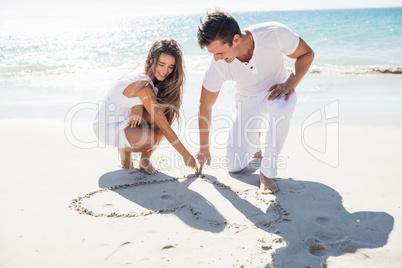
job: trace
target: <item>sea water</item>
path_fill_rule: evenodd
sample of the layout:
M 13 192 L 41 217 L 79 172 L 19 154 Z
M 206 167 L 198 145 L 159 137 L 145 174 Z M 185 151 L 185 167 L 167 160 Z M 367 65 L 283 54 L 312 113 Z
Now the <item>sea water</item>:
M 197 28 L 204 13 L 187 15 L 119 18 L 81 18 L 59 19 L 13 20 L 0 20 L 0 120 L 12 120 L 47 119 L 63 121 L 71 110 L 78 105 L 89 109 L 74 118 L 87 120 L 93 116 L 93 108 L 104 96 L 109 87 L 119 78 L 128 72 L 142 72 L 145 59 L 149 48 L 156 39 L 164 37 L 174 38 L 181 44 L 185 57 L 187 80 L 185 88 L 184 112 L 191 115 L 196 114 L 203 73 L 210 59 L 208 51 L 199 48 L 196 39 Z M 276 21 L 286 25 L 302 37 L 315 50 L 315 60 L 306 79 L 311 75 L 318 81 L 324 77 L 351 74 L 375 75 L 381 73 L 390 73 L 398 75 L 402 72 L 402 8 L 321 10 L 232 13 L 242 28 L 258 23 L 269 21 Z M 229 83 L 222 90 L 228 97 L 218 104 L 216 109 L 223 112 L 231 112 L 234 92 L 233 85 Z M 301 86 L 300 91 L 312 96 L 320 93 L 318 82 L 310 82 Z M 285 57 L 287 67 L 292 69 L 293 61 Z

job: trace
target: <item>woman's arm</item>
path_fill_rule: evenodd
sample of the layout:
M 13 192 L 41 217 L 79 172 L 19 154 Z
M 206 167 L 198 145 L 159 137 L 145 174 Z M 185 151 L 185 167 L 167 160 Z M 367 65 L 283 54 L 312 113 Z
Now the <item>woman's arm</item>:
M 151 116 L 154 121 L 164 136 L 181 155 L 184 159 L 186 165 L 192 168 L 196 168 L 198 173 L 198 168 L 196 162 L 194 158 L 184 146 L 180 141 L 176 134 L 172 129 L 167 120 L 162 109 L 158 105 L 156 97 L 152 88 L 150 85 L 148 85 L 137 91 L 135 95 L 140 98 L 145 108 Z

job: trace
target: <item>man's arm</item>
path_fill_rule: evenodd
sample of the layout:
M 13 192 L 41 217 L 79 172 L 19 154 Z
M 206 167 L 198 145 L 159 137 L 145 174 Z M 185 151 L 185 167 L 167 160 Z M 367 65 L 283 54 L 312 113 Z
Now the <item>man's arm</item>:
M 290 97 L 295 93 L 295 89 L 302 79 L 307 72 L 313 61 L 314 57 L 314 53 L 312 49 L 308 46 L 302 38 L 300 38 L 298 47 L 292 54 L 288 55 L 289 58 L 296 59 L 294 72 L 290 75 L 287 81 L 283 84 L 279 84 L 272 86 L 268 91 L 272 93 L 269 95 L 268 100 L 281 99 L 284 95 L 288 95 L 285 100 L 288 101 Z
M 202 90 L 201 95 L 199 109 L 199 123 L 200 145 L 200 150 L 197 155 L 197 159 L 200 165 L 199 171 L 201 174 L 204 164 L 210 165 L 211 158 L 209 148 L 209 143 L 210 129 L 212 114 L 212 108 L 216 101 L 220 91 L 214 92 L 209 91 L 202 86 Z

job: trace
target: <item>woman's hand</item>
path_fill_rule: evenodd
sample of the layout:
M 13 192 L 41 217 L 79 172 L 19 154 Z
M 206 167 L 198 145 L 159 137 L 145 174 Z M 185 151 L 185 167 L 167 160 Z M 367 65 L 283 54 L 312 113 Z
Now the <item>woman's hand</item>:
M 186 155 L 188 156 L 183 157 L 183 158 L 185 165 L 191 168 L 195 168 L 197 173 L 199 173 L 199 170 L 197 165 L 196 160 L 191 154 Z
M 129 123 L 128 123 L 131 128 L 135 127 L 138 125 L 140 125 L 143 114 L 143 109 L 144 109 L 143 105 L 137 105 L 133 107 L 132 107 L 129 119 Z

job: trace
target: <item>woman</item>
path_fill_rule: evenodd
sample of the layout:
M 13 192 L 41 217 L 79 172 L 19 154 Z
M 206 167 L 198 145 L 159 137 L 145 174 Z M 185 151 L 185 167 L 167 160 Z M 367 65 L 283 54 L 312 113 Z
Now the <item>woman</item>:
M 118 148 L 122 163 L 122 168 L 133 168 L 132 152 L 142 152 L 139 165 L 139 169 L 143 169 L 149 174 L 154 174 L 158 172 L 151 164 L 150 157 L 164 136 L 183 157 L 185 165 L 198 170 L 195 158 L 187 150 L 180 141 L 171 126 L 179 117 L 179 112 L 182 101 L 183 87 L 185 78 L 183 65 L 182 54 L 179 44 L 174 39 L 160 39 L 155 42 L 149 51 L 146 61 L 144 74 L 125 77 L 119 80 L 108 92 L 105 101 L 100 106 L 93 125 L 95 133 L 99 140 L 104 143 Z

